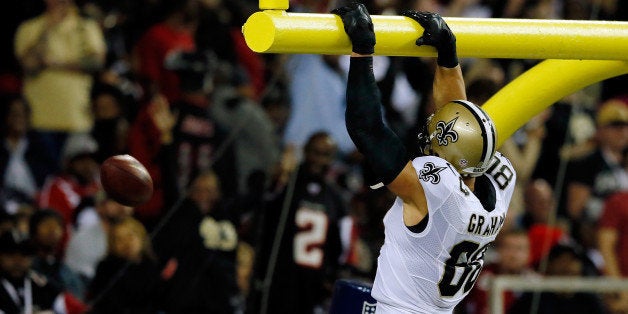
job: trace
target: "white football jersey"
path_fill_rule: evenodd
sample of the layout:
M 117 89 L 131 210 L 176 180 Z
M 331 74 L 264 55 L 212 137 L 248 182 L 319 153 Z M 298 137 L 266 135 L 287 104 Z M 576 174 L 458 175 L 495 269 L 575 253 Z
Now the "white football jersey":
M 464 298 L 473 286 L 483 266 L 485 253 L 503 225 L 516 180 L 516 176 L 510 161 L 497 152 L 484 176 L 476 178 L 475 189 L 477 196 L 464 184 L 460 175 L 451 164 L 441 158 L 433 156 L 417 157 L 412 163 L 426 195 L 429 215 L 426 227 L 418 233 L 410 230 L 404 225 L 402 200 L 398 198 L 384 217 L 385 233 L 385 242 L 381 249 L 372 295 L 378 301 L 376 313 L 451 313 L 456 305 Z

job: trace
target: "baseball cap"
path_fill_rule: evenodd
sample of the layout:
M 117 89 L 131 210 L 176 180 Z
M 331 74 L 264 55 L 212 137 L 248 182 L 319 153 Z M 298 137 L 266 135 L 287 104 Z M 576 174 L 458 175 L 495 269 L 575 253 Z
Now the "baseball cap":
M 628 124 L 628 104 L 622 100 L 616 99 L 610 99 L 603 103 L 598 110 L 597 117 L 596 121 L 598 126 L 602 127 L 603 126 L 613 125 Z
M 62 160 L 69 161 L 76 157 L 95 154 L 98 150 L 98 145 L 94 138 L 90 135 L 86 133 L 74 133 L 67 138 L 62 151 Z

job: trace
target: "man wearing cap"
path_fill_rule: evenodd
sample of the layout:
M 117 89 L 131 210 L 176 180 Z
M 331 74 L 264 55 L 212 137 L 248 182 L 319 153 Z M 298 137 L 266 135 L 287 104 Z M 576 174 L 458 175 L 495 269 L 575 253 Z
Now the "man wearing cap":
M 62 151 L 62 172 L 57 175 L 49 177 L 45 183 L 38 199 L 38 204 L 39 208 L 50 208 L 59 212 L 62 216 L 66 224 L 71 224 L 75 219 L 77 209 L 84 207 L 88 203 L 94 204 L 92 198 L 100 188 L 98 173 L 99 173 L 99 165 L 95 159 L 95 154 L 98 150 L 98 146 L 95 140 L 87 134 L 74 134 L 67 139 Z
M 569 174 L 566 195 L 566 210 L 570 218 L 577 221 L 582 221 L 596 222 L 600 216 L 604 199 L 613 193 L 622 190 L 628 189 L 628 175 L 623 167 L 623 152 L 628 146 L 628 104 L 621 101 L 612 99 L 602 104 L 598 111 L 596 119 L 597 131 L 594 138 L 596 146 L 593 152 L 581 158 L 576 159 L 570 162 L 567 172 Z
M 34 251 L 28 240 L 24 238 L 14 230 L 0 234 L 0 313 L 33 313 L 41 311 L 53 311 L 56 313 L 67 313 L 67 308 L 65 303 L 64 296 L 61 291 L 51 285 L 45 277 L 31 271 L 31 267 Z

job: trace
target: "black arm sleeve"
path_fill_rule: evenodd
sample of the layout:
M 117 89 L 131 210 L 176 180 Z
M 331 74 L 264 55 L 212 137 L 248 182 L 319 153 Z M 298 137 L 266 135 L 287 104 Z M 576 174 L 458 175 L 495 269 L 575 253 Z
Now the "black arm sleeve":
M 348 133 L 360 152 L 365 156 L 369 165 L 377 177 L 386 185 L 393 181 L 402 170 L 408 161 L 405 148 L 400 138 L 384 123 L 381 106 L 381 97 L 372 70 L 373 57 L 351 57 L 347 89 L 347 104 L 345 116 Z

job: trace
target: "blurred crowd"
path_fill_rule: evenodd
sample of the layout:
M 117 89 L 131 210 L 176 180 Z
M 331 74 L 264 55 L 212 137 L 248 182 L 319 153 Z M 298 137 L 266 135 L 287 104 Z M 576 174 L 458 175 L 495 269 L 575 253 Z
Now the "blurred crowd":
M 0 137 L 0 313 L 115 313 L 325 313 L 337 278 L 352 278 L 368 282 L 373 279 L 378 252 L 384 238 L 382 219 L 394 198 L 386 189 L 369 189 L 375 180 L 348 136 L 344 121 L 348 56 L 255 54 L 246 45 L 240 29 L 249 15 L 258 10 L 257 0 L 25 0 L 3 2 L 0 54 Z M 628 77 L 622 76 L 597 83 L 560 100 L 517 131 L 500 149 L 511 160 L 518 173 L 517 187 L 505 225 L 471 293 L 456 311 L 460 313 L 489 313 L 487 296 L 492 275 L 628 277 Z M 628 21 L 628 2 L 616 0 L 374 0 L 365 2 L 372 14 L 395 15 L 405 9 L 438 12 L 444 16 Z M 377 57 L 374 66 L 388 123 L 413 152 L 420 126 L 433 110 L 431 92 L 434 58 Z M 508 313 L 628 313 L 628 293 L 543 293 L 538 296 L 511 290 L 504 295 Z M 154 181 L 154 195 L 147 203 L 131 209 L 106 196 L 99 183 L 99 164 L 112 155 L 131 154 L 146 166 Z M 475 59 L 461 59 L 469 100 L 479 105 L 540 60 Z M 344 3 L 340 1 L 290 0 L 290 11 L 324 13 Z

